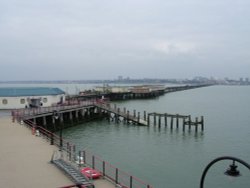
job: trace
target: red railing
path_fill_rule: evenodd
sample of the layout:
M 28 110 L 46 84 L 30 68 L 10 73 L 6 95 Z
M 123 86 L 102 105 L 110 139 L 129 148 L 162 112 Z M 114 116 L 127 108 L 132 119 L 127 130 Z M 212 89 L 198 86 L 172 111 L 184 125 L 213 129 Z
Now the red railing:
M 12 116 L 15 117 L 33 116 L 38 114 L 49 113 L 55 111 L 59 111 L 68 110 L 74 108 L 79 108 L 92 105 L 94 105 L 98 102 L 95 100 L 90 100 L 88 101 L 81 101 L 76 104 L 66 105 L 60 105 L 47 107 L 33 108 L 22 109 L 12 110 Z
M 37 134 L 41 136 L 47 140 L 51 145 L 55 145 L 59 147 L 63 151 L 67 153 L 68 160 L 72 162 L 81 167 L 81 165 L 93 167 L 91 168 L 98 170 L 102 175 L 110 180 L 122 188 L 153 188 L 152 186 L 133 176 L 132 176 L 125 172 L 119 169 L 90 152 L 85 150 L 76 152 L 76 148 L 75 145 L 48 130 L 43 127 L 37 125 L 30 120 L 24 120 L 23 123 L 31 129 L 32 134 Z M 23 118 L 20 114 L 14 113 L 17 111 L 12 111 L 13 120 L 17 120 L 21 123 Z M 76 185 L 71 185 L 74 186 Z
M 83 150 L 85 151 L 79 151 L 79 155 L 77 156 L 81 156 L 78 159 L 82 157 L 84 165 L 85 164 L 86 166 L 86 164 L 94 169 L 99 171 L 100 172 L 106 177 L 112 181 L 116 184 L 123 188 L 153 188 L 152 186 L 133 176 L 123 171 L 107 162 L 103 160 L 99 157 L 93 154 L 89 151 Z

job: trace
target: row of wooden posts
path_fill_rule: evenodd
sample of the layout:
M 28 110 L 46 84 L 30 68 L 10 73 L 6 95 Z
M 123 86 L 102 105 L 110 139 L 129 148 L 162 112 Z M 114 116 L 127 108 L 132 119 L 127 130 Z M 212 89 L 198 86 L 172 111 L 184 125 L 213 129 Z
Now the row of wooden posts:
M 111 119 L 112 119 L 116 122 L 120 121 L 119 117 L 122 116 L 124 121 L 136 123 L 142 125 L 146 125 L 148 126 L 152 124 L 155 126 L 161 127 L 162 125 L 166 126 L 170 125 L 170 129 L 173 129 L 175 123 L 176 128 L 178 129 L 180 125 L 181 121 L 182 123 L 182 130 L 185 131 L 186 127 L 187 125 L 190 131 L 192 126 L 195 127 L 195 132 L 199 131 L 198 130 L 198 126 L 202 127 L 201 128 L 201 131 L 204 131 L 204 118 L 202 115 L 199 119 L 197 116 L 193 122 L 192 119 L 190 115 L 171 114 L 165 113 L 149 113 L 147 114 L 144 110 L 143 117 L 142 119 L 140 116 L 140 112 L 136 113 L 136 111 L 135 109 L 131 115 L 129 110 L 128 112 L 124 107 L 122 112 L 115 104 L 113 108 L 108 107 L 113 110 L 109 111 Z M 115 114 L 112 118 L 111 113 Z M 151 119 L 153 116 L 153 120 Z

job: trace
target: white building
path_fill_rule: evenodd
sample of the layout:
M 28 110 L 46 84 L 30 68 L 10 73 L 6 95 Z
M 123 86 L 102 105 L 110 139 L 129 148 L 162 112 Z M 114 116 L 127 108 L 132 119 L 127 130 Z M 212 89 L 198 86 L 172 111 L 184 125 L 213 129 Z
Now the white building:
M 16 109 L 21 108 L 42 107 L 46 107 L 50 106 L 54 104 L 63 103 L 65 100 L 65 92 L 58 88 L 36 87 L 17 87 L 13 88 L 0 88 L 0 109 Z

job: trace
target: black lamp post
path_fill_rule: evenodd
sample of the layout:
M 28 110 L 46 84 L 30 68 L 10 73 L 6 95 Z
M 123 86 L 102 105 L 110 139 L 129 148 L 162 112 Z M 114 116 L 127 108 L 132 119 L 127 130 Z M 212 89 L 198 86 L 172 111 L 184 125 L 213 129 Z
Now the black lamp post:
M 239 170 L 237 170 L 237 166 L 235 165 L 235 161 L 243 165 L 249 169 L 250 171 L 250 165 L 246 162 L 238 158 L 229 156 L 222 156 L 224 157 L 219 157 L 210 162 L 206 167 L 203 172 L 200 182 L 200 188 L 203 188 L 205 177 L 210 167 L 214 164 L 219 161 L 226 160 L 232 160 L 232 164 L 229 167 L 225 172 L 224 174 L 229 176 L 236 177 L 237 177 L 241 175 Z
M 62 133 L 62 127 L 60 124 L 59 137 L 60 141 L 59 146 L 59 150 L 61 151 L 63 146 Z M 53 116 L 54 118 L 56 123 L 59 124 L 57 123 L 60 116 L 61 115 L 57 112 L 59 111 L 55 111 L 53 112 Z

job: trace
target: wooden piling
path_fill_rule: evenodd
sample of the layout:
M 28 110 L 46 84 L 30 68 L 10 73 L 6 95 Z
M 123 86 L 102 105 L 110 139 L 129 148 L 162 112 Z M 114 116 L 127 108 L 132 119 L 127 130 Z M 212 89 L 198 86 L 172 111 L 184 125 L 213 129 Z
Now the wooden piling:
M 189 132 L 191 129 L 191 116 L 189 114 L 188 119 Z
M 204 118 L 205 117 L 201 116 L 201 131 L 204 131 Z
M 164 114 L 165 126 L 167 126 L 167 113 Z
M 144 121 L 146 121 L 147 115 L 146 116 L 146 111 L 144 111 Z
M 129 122 L 129 113 L 130 113 L 128 109 L 127 114 L 127 125 Z
M 176 114 L 176 126 L 178 130 L 179 127 L 179 114 Z
M 156 113 L 154 113 L 154 126 L 156 126 Z
M 139 125 L 140 119 L 140 112 L 138 112 L 137 121 Z
M 198 128 L 198 118 L 196 116 L 195 121 L 195 131 L 197 134 Z
M 171 124 L 170 127 L 172 131 L 173 128 L 173 117 L 171 115 Z
M 158 127 L 161 127 L 161 116 L 158 116 Z

